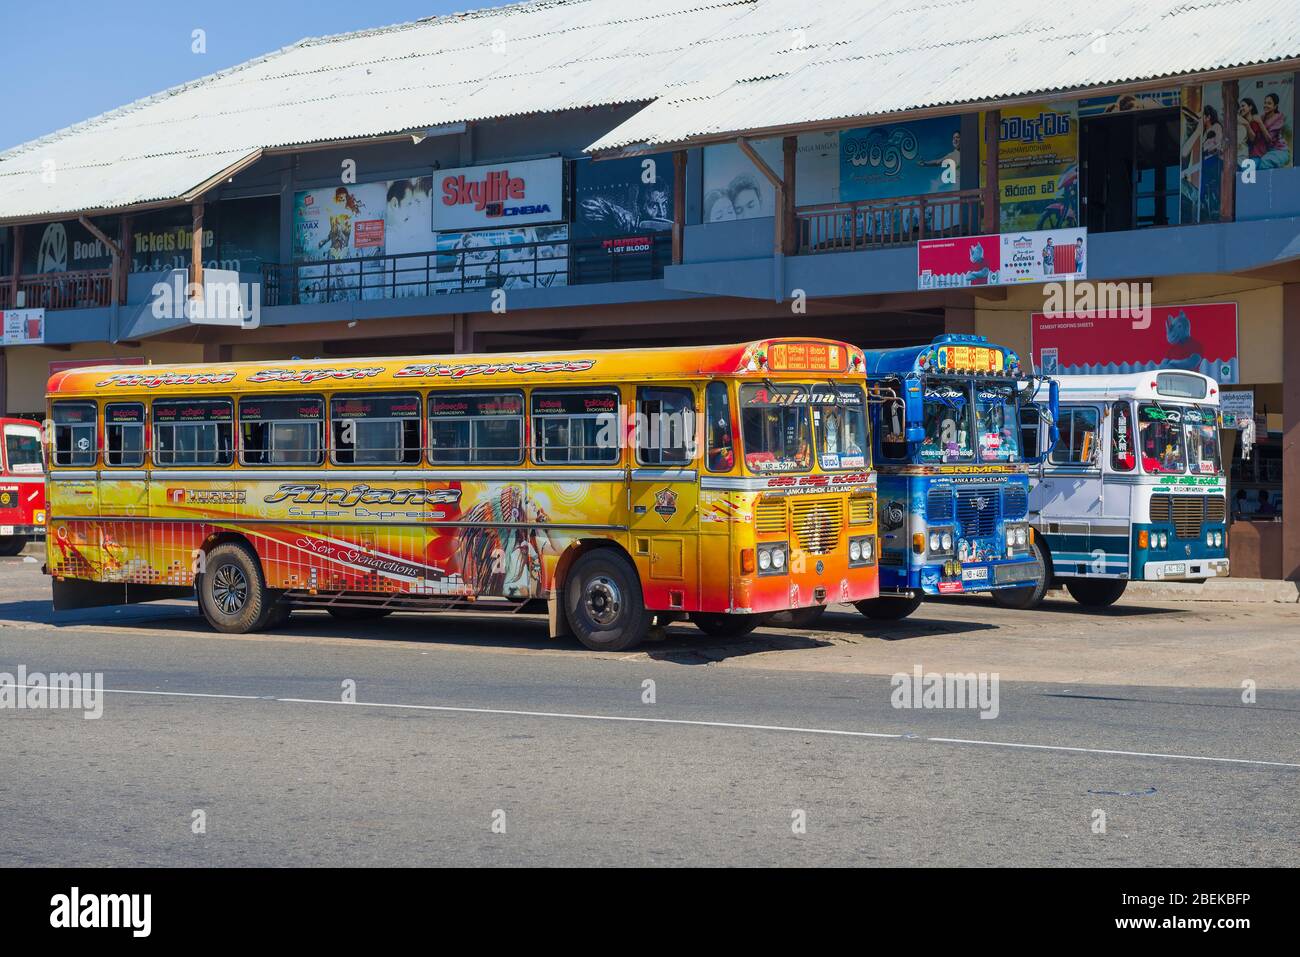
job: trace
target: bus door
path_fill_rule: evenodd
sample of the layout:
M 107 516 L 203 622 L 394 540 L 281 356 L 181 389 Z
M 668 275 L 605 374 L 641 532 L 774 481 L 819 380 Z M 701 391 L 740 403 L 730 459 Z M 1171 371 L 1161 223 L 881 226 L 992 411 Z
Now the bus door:
M 1093 538 L 1094 526 L 1102 520 L 1103 486 L 1101 475 L 1101 407 L 1097 405 L 1062 405 L 1060 411 L 1060 440 L 1049 456 L 1049 466 L 1044 472 L 1037 498 L 1053 548 L 1053 565 L 1061 572 L 1081 575 L 1104 571 L 1104 563 L 1098 567 Z
M 100 574 L 102 554 L 99 523 L 95 519 L 99 512 L 97 467 L 99 459 L 98 428 L 98 410 L 94 401 L 58 401 L 52 405 L 47 507 L 49 514 L 61 521 L 51 520 L 47 547 L 52 573 L 95 579 Z
M 145 443 L 145 406 L 139 402 L 113 402 L 104 406 L 104 437 L 103 468 L 100 475 L 100 514 L 106 517 L 141 518 L 149 516 L 147 475 L 144 469 Z
M 630 513 L 629 518 L 634 557 L 640 571 L 648 607 L 691 610 L 697 606 L 701 572 L 699 565 L 699 494 L 698 453 L 705 438 L 699 434 L 696 391 L 688 386 L 638 386 L 633 429 L 635 447 L 629 482 Z
M 1109 403 L 1105 410 L 1104 431 L 1107 439 L 1103 448 L 1104 472 L 1100 521 L 1094 526 L 1091 543 L 1093 551 L 1105 551 L 1108 574 L 1130 574 L 1131 528 L 1136 484 L 1125 477 L 1137 475 L 1137 431 L 1131 404 L 1128 400 L 1118 400 Z

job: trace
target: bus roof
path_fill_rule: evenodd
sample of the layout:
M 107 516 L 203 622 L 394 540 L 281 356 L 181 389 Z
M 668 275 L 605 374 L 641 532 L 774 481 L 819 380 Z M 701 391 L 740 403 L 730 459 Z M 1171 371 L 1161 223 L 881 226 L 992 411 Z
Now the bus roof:
M 284 392 L 286 385 L 319 389 L 415 389 L 439 383 L 476 387 L 543 384 L 549 381 L 607 383 L 655 379 L 673 379 L 750 374 L 779 378 L 862 373 L 863 353 L 857 347 L 832 340 L 809 338 L 778 338 L 738 344 L 640 349 L 323 359 L 139 366 L 106 366 L 60 371 L 50 378 L 47 391 L 51 397 L 156 393 L 188 395 L 210 394 L 216 389 L 239 393 Z
M 883 350 L 869 350 L 863 353 L 867 375 L 906 375 L 912 373 L 966 375 L 1019 376 L 1021 370 L 1019 356 L 1011 349 L 991 342 L 987 337 L 967 334 L 945 334 L 936 337 L 931 343 Z
M 1061 401 L 1103 401 L 1129 398 L 1174 401 L 1185 401 L 1211 405 L 1219 405 L 1219 384 L 1213 379 L 1199 372 L 1178 370 L 1153 370 L 1148 372 L 1128 373 L 1108 375 L 1065 375 L 1053 376 L 1059 383 Z M 1038 397 L 1046 395 L 1045 388 L 1040 386 Z

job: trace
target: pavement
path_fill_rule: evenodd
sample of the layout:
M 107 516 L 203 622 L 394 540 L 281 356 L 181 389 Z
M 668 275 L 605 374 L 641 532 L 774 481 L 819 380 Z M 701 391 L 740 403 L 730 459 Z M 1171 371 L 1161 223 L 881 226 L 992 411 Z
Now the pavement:
M 396 616 L 374 625 L 341 624 L 319 613 L 297 613 L 287 628 L 262 636 L 217 636 L 183 602 L 54 614 L 38 563 L 0 559 L 0 670 L 103 672 L 107 695 L 98 721 L 71 710 L 0 710 L 0 753 L 17 772 L 0 776 L 0 865 L 748 864 L 753 865 L 1300 865 L 1294 834 L 1300 821 L 1300 606 L 1281 603 L 1123 601 L 1099 613 L 1053 598 L 1038 612 L 1014 612 L 975 597 L 928 603 L 904 623 L 880 623 L 837 609 L 812 632 L 766 627 L 740 641 L 712 639 L 685 625 L 633 653 L 601 654 L 547 638 L 542 619 L 461 614 Z M 894 673 L 997 676 L 996 709 L 900 707 Z

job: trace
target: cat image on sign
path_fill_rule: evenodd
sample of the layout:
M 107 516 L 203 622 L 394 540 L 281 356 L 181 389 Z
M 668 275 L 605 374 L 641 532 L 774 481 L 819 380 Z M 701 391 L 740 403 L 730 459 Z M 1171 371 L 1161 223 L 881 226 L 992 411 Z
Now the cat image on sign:
M 1168 367 L 1189 370 L 1198 370 L 1203 360 L 1204 348 L 1192 333 L 1192 322 L 1184 310 L 1179 310 L 1177 314 L 1170 314 L 1166 316 L 1165 328 L 1167 344 L 1167 350 L 1164 364 Z

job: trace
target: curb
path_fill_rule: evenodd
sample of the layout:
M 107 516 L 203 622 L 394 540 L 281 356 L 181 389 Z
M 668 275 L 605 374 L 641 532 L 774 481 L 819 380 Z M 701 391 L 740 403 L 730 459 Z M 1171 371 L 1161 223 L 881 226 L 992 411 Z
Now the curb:
M 1130 582 L 1121 600 L 1246 602 L 1251 603 L 1285 603 L 1294 604 L 1300 602 L 1300 582 L 1228 578 L 1208 580 L 1202 583 Z

